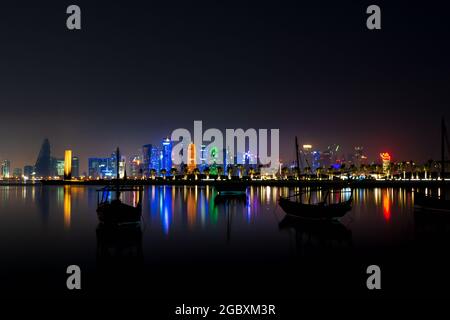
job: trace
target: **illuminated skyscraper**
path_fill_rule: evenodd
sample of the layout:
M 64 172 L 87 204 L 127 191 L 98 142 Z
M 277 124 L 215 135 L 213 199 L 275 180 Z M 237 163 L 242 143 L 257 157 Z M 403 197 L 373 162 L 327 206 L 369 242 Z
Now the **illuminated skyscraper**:
M 8 160 L 3 160 L 1 164 L 1 176 L 4 178 L 10 178 L 11 176 L 11 162 Z
M 149 177 L 150 173 L 151 165 L 151 156 L 152 144 L 147 144 L 142 146 L 142 165 L 143 173 L 145 177 Z
M 169 138 L 167 138 L 162 141 L 162 147 L 161 154 L 162 152 L 161 167 L 160 169 L 165 169 L 169 173 L 172 167 L 172 143 Z
M 72 151 L 70 150 L 65 150 L 64 165 L 64 180 L 71 180 L 72 176 Z
M 45 139 L 42 145 L 36 162 L 35 167 L 36 176 L 39 177 L 47 177 L 51 175 L 51 157 L 50 144 L 48 139 Z
M 111 162 L 111 158 L 89 158 L 88 161 L 88 175 L 93 178 L 100 178 L 104 179 L 113 177 L 113 172 L 111 168 L 112 164 Z
M 150 170 L 154 169 L 158 173 L 160 172 L 161 166 L 161 162 L 162 156 L 161 152 L 157 147 L 153 146 L 151 147 L 150 153 L 151 157 L 150 158 Z
M 51 175 L 61 177 L 65 176 L 64 175 L 64 167 L 65 169 L 64 163 L 64 159 L 62 159 L 52 158 L 52 171 Z
M 382 165 L 383 173 L 388 174 L 390 173 L 390 165 L 391 157 L 389 153 L 385 152 L 386 153 L 380 153 L 380 156 L 382 160 Z
M 16 178 L 21 178 L 22 176 L 22 169 L 20 168 L 14 168 L 13 173 L 13 177 Z
M 201 146 L 200 153 L 200 162 L 199 166 L 201 171 L 203 171 L 207 166 L 207 152 L 206 145 L 202 144 Z
M 352 161 L 354 165 L 358 168 L 360 168 L 363 163 L 364 165 L 364 163 L 367 158 L 364 156 L 363 151 L 364 150 L 363 147 L 359 146 L 355 146 L 357 147 L 354 147 L 354 152 Z
M 311 164 L 313 171 L 316 171 L 320 166 L 321 168 L 321 161 L 320 163 L 321 157 L 321 155 L 319 151 L 312 151 L 312 164 Z
M 130 157 L 130 162 L 129 160 L 130 166 L 130 176 L 135 177 L 141 177 L 142 164 L 141 156 L 137 155 Z
M 34 171 L 34 167 L 30 165 L 26 165 L 25 167 L 24 165 L 23 171 L 23 175 L 28 178 L 32 178 Z
M 312 145 L 310 144 L 304 144 L 302 147 L 301 152 L 305 161 L 305 167 L 308 167 L 310 171 L 313 170 L 313 166 Z
M 188 152 L 187 158 L 188 164 L 187 163 L 188 169 L 188 171 L 191 172 L 197 167 L 196 158 L 196 147 L 194 143 L 190 143 L 188 146 L 187 152 Z
M 73 156 L 72 159 L 72 167 L 71 169 L 72 173 L 72 177 L 78 177 L 80 176 L 79 171 L 79 158 L 75 156 Z

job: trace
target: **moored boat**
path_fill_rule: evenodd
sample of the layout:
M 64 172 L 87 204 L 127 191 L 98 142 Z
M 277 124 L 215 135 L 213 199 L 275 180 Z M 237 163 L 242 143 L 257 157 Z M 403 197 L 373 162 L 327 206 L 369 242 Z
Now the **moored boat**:
M 323 201 L 315 203 L 305 203 L 301 201 L 301 194 L 296 194 L 289 197 L 279 197 L 279 206 L 284 210 L 286 214 L 297 217 L 307 219 L 333 219 L 343 217 L 352 207 L 352 193 L 349 189 L 350 197 L 346 200 L 334 203 L 327 201 L 330 191 L 327 191 Z M 298 200 L 291 200 L 292 198 L 300 196 Z

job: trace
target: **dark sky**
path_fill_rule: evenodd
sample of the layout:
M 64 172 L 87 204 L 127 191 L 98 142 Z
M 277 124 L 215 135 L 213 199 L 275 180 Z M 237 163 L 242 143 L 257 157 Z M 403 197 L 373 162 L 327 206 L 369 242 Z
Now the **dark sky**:
M 158 142 L 176 128 L 182 127 L 193 130 L 193 120 L 203 120 L 205 128 L 279 128 L 281 135 L 281 159 L 293 158 L 293 139 L 296 134 L 302 143 L 312 143 L 316 149 L 324 149 L 328 144 L 337 143 L 350 152 L 354 145 L 363 145 L 372 160 L 382 151 L 390 151 L 395 159 L 423 161 L 439 155 L 439 126 L 441 114 L 449 116 L 450 96 L 450 10 L 444 1 L 291 1 L 209 1 L 80 1 L 19 1 L 0 4 L 0 159 L 11 159 L 13 168 L 34 163 L 43 139 L 49 137 L 53 155 L 61 158 L 66 147 L 81 157 L 82 170 L 86 170 L 88 156 L 107 156 L 118 144 L 126 155 L 137 153 L 141 144 Z M 66 7 L 71 4 L 80 5 L 82 12 L 82 31 L 66 30 Z M 370 31 L 366 28 L 366 7 L 377 3 L 382 9 L 382 30 Z

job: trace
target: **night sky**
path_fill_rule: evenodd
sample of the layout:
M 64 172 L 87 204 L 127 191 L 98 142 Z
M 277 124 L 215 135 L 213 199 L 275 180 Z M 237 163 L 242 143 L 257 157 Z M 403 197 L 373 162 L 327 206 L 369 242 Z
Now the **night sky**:
M 0 3 L 0 159 L 10 159 L 13 167 L 34 164 L 43 138 L 49 137 L 53 156 L 62 157 L 64 148 L 71 148 L 81 159 L 81 170 L 86 171 L 88 156 L 107 156 L 119 145 L 125 155 L 137 154 L 144 143 L 157 143 L 178 127 L 193 129 L 193 120 L 203 120 L 204 128 L 280 128 L 282 160 L 294 159 L 294 136 L 298 135 L 301 143 L 312 143 L 315 149 L 325 149 L 328 144 L 338 143 L 349 153 L 355 145 L 363 145 L 371 161 L 382 151 L 391 151 L 394 160 L 426 160 L 439 157 L 439 133 L 440 117 L 445 114 L 449 123 L 450 89 L 450 10 L 444 1 L 344 1 L 219 1 L 95 1 L 34 1 Z M 66 27 L 66 7 L 71 4 L 80 5 L 82 12 L 82 31 L 69 31 Z M 382 9 L 382 30 L 371 31 L 366 28 L 366 7 L 377 3 Z

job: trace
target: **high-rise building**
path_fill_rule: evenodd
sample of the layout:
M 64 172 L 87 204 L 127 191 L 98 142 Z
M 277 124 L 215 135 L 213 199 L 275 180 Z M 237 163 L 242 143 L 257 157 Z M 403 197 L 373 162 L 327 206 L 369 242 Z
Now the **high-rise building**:
M 77 156 L 73 156 L 72 159 L 72 170 L 71 168 L 72 173 L 72 177 L 78 177 L 80 176 L 79 171 L 79 158 Z
M 34 175 L 34 167 L 30 165 L 25 165 L 23 169 L 23 175 L 28 178 L 32 178 Z
M 313 163 L 312 150 L 312 145 L 310 144 L 305 144 L 302 146 L 301 153 L 305 162 L 305 167 L 308 167 L 310 171 L 313 170 L 313 166 L 312 161 Z
M 352 158 L 352 163 L 358 168 L 360 168 L 362 164 L 366 164 L 364 163 L 367 158 L 364 156 L 363 151 L 364 150 L 363 147 L 359 146 L 355 146 L 357 147 L 354 147 L 354 152 Z
M 120 157 L 119 164 L 119 178 L 123 179 L 125 177 L 126 165 L 126 157 L 124 156 L 118 156 Z M 116 175 L 117 177 L 117 174 Z
M 35 167 L 36 176 L 41 177 L 47 177 L 51 175 L 51 157 L 50 144 L 48 139 L 46 138 L 43 142 L 36 162 Z
M 202 144 L 201 146 L 200 153 L 200 162 L 199 166 L 201 171 L 203 171 L 207 166 L 207 150 L 206 145 Z
M 143 174 L 145 177 L 149 177 L 150 176 L 151 158 L 152 144 L 147 144 L 142 146 L 142 164 Z
M 389 153 L 385 152 L 386 153 L 380 153 L 380 156 L 382 160 L 382 167 L 383 173 L 388 174 L 390 173 L 390 165 L 391 157 Z
M 191 172 L 195 169 L 197 165 L 196 160 L 196 147 L 194 143 L 190 143 L 188 146 L 187 153 L 188 151 L 187 161 L 188 161 L 187 165 L 188 167 L 188 171 Z
M 159 169 L 165 169 L 167 173 L 169 173 L 172 167 L 172 143 L 169 138 L 163 139 L 161 152 L 162 156 L 161 163 L 161 168 Z
M 130 176 L 135 177 L 141 177 L 142 172 L 143 174 L 143 167 L 142 169 L 143 164 L 141 158 L 141 156 L 137 155 L 133 155 L 135 156 L 131 156 L 129 160 Z
M 99 178 L 104 179 L 113 177 L 113 171 L 111 167 L 112 166 L 111 159 L 112 158 L 89 158 L 88 161 L 88 173 L 89 177 L 94 178 Z
M 10 178 L 11 176 L 11 164 L 10 160 L 3 160 L 1 164 L 1 176 L 4 178 Z
M 52 167 L 51 174 L 52 176 L 56 176 L 63 177 L 64 175 L 64 159 L 62 159 L 52 158 Z
M 67 180 L 71 180 L 72 176 L 72 151 L 70 150 L 65 150 L 64 163 L 64 179 Z
M 22 176 L 22 169 L 20 168 L 14 168 L 13 173 L 13 177 L 16 178 L 21 178 Z
M 154 169 L 158 173 L 160 172 L 161 166 L 162 154 L 160 150 L 157 147 L 153 146 L 152 147 L 150 151 L 151 158 L 150 159 L 150 170 Z
M 316 171 L 320 166 L 321 168 L 321 156 L 320 151 L 312 151 L 312 167 L 313 171 Z

